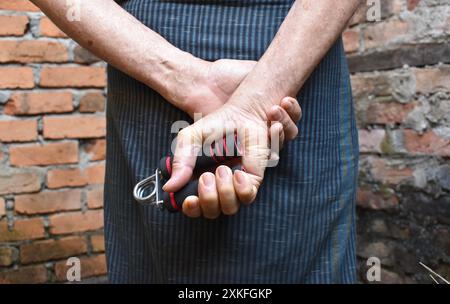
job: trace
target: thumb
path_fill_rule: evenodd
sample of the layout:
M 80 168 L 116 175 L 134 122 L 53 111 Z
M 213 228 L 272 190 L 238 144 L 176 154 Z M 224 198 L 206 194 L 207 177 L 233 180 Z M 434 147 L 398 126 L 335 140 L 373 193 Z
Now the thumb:
M 198 132 L 194 124 L 180 131 L 177 136 L 176 141 L 176 145 L 172 165 L 172 172 L 170 178 L 163 187 L 164 192 L 175 192 L 182 188 L 186 184 L 188 183 L 192 176 L 196 161 L 197 156 L 202 146 L 202 138 L 201 133 Z

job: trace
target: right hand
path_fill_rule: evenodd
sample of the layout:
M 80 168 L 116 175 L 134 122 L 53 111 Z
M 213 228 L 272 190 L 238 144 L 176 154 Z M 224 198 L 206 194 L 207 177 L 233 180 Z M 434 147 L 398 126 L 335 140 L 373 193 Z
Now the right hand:
M 269 133 L 266 122 L 255 113 L 248 113 L 235 104 L 227 104 L 213 113 L 205 117 L 179 132 L 175 151 L 171 177 L 162 189 L 167 192 L 176 192 L 189 181 L 192 175 L 197 155 L 205 140 L 221 138 L 225 132 L 224 127 L 229 131 L 237 131 L 244 153 L 241 161 L 247 173 L 238 170 L 233 175 L 227 166 L 219 166 L 215 175 L 211 173 L 203 173 L 200 178 L 199 189 L 199 197 L 191 196 L 184 201 L 183 212 L 190 217 L 197 217 L 202 215 L 208 218 L 215 218 L 222 213 L 229 215 L 236 213 L 240 202 L 248 204 L 254 201 L 263 177 L 268 158 L 271 157 L 267 138 L 269 134 L 273 134 L 275 125 L 281 133 L 283 130 L 282 123 L 278 122 L 272 125 Z M 281 103 L 298 104 L 295 99 L 286 96 Z M 292 122 L 300 119 L 301 112 L 297 111 L 299 116 L 287 119 Z M 279 110 L 279 106 L 274 106 L 267 111 Z M 226 177 L 221 173 L 220 169 L 225 169 Z

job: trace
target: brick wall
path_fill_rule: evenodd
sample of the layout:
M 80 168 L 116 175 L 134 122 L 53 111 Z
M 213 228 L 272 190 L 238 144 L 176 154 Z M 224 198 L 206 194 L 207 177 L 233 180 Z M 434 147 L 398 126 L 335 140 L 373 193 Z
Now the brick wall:
M 104 276 L 106 272 L 104 253 L 102 195 L 105 152 L 105 65 L 69 39 L 29 2 L 24 0 L 0 0 L 0 283 L 9 282 L 57 282 L 66 280 L 66 261 L 68 257 L 77 256 L 81 259 L 83 277 Z
M 102 231 L 102 187 L 105 151 L 104 92 L 105 80 L 104 65 L 69 39 L 26 0 L 0 0 L 0 282 L 56 282 L 65 280 L 65 262 L 68 256 L 81 257 L 84 277 L 103 276 L 106 272 Z M 367 6 L 361 6 L 344 35 L 345 45 L 350 65 L 360 136 L 361 152 L 360 185 L 358 193 L 358 253 L 360 278 L 364 282 L 367 257 L 378 256 L 382 263 L 382 281 L 387 282 L 431 282 L 417 264 L 420 260 L 450 278 L 450 50 L 448 42 L 450 25 L 450 6 L 446 0 L 385 0 L 381 2 L 382 21 L 374 23 L 366 20 Z
M 358 200 L 358 251 L 360 280 L 365 281 L 366 259 L 372 256 L 380 257 L 382 265 L 382 282 L 433 282 L 418 264 L 419 260 L 450 279 L 450 59 L 450 4 L 448 0 L 393 0 L 381 2 L 382 22 L 367 22 L 364 6 L 356 14 L 344 36 L 352 78 L 353 89 L 359 129 L 361 158 Z

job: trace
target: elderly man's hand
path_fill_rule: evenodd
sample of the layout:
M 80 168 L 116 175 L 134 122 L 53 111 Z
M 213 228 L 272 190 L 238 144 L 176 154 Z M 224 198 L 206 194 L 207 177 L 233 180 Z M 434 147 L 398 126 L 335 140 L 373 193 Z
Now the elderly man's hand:
M 211 219 L 218 217 L 222 213 L 229 215 L 236 213 L 239 209 L 240 203 L 249 204 L 254 201 L 264 176 L 264 172 L 270 157 L 269 136 L 279 136 L 281 143 L 285 138 L 291 139 L 297 135 L 297 128 L 295 124 L 301 117 L 301 111 L 295 99 L 287 97 L 281 101 L 282 108 L 278 106 L 274 106 L 267 111 L 264 116 L 259 115 L 257 111 L 249 111 L 239 107 L 239 102 L 228 103 L 221 108 L 179 132 L 174 157 L 172 174 L 170 180 L 163 187 L 164 191 L 175 192 L 182 187 L 191 179 L 195 165 L 196 157 L 202 148 L 204 143 L 220 138 L 226 133 L 237 132 L 243 151 L 242 164 L 246 172 L 238 170 L 232 173 L 230 168 L 226 166 L 219 166 L 214 174 L 209 172 L 203 173 L 200 177 L 198 190 L 199 196 L 189 196 L 183 204 L 183 212 L 190 217 L 204 216 Z M 269 130 L 268 118 L 275 121 Z M 283 113 L 283 108 L 287 109 L 288 119 Z M 289 128 L 293 128 L 288 135 L 284 134 Z M 289 123 L 280 121 L 284 119 Z

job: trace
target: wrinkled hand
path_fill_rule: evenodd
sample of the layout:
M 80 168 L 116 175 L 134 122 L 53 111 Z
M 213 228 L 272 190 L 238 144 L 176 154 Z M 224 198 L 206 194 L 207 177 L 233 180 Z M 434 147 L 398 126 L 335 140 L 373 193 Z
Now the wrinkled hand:
M 195 113 L 200 113 L 205 116 L 213 112 L 221 107 L 226 103 L 242 81 L 256 65 L 256 61 L 225 59 L 221 59 L 213 62 L 201 61 L 191 68 L 196 72 L 192 72 L 190 81 L 186 83 L 186 87 L 178 86 L 175 98 L 180 99 L 181 109 L 189 114 L 193 119 Z
M 229 99 L 244 79 L 256 65 L 257 61 L 228 59 L 220 59 L 213 62 L 201 60 L 197 61 L 191 68 L 190 73 L 184 73 L 187 79 L 182 79 L 180 84 L 174 87 L 172 91 L 172 100 L 179 108 L 187 113 L 193 118 L 196 113 L 206 116 L 222 107 Z M 298 132 L 296 124 L 300 117 L 301 110 L 297 102 L 290 102 L 294 100 L 287 99 L 280 101 L 279 107 L 274 106 L 266 113 L 269 121 L 279 121 L 281 125 L 275 124 L 271 127 L 270 134 L 280 134 L 280 145 L 282 145 L 285 139 L 289 140 L 295 137 Z
M 264 118 L 257 114 L 239 107 L 239 103 L 228 103 L 219 109 L 179 132 L 174 156 L 172 176 L 163 188 L 166 192 L 175 192 L 182 187 L 191 179 L 196 160 L 196 156 L 203 147 L 204 142 L 208 145 L 212 140 L 220 138 L 226 133 L 237 132 L 243 149 L 242 164 L 246 172 L 235 170 L 234 175 L 228 166 L 219 166 L 215 174 L 208 172 L 204 173 L 200 176 L 198 192 L 199 196 L 189 196 L 183 204 L 183 212 L 190 217 L 204 216 L 211 219 L 218 217 L 222 213 L 230 216 L 238 211 L 240 203 L 249 204 L 254 201 L 264 176 L 264 172 L 270 157 L 269 138 L 274 136 L 284 137 L 291 139 L 297 135 L 297 128 L 295 124 L 300 118 L 301 114 L 300 107 L 295 99 L 287 97 L 281 101 L 282 108 L 276 105 L 272 107 Z M 271 127 L 269 132 L 268 123 L 263 119 L 274 115 L 277 121 Z M 287 123 L 283 124 L 283 108 L 288 109 Z
M 255 66 L 257 62 L 248 60 L 222 59 L 211 62 L 201 60 L 195 61 L 190 67 L 188 71 L 177 77 L 177 85 L 171 86 L 170 101 L 193 118 L 195 113 L 199 113 L 205 116 L 217 110 L 226 103 L 241 83 L 244 78 L 248 75 Z

